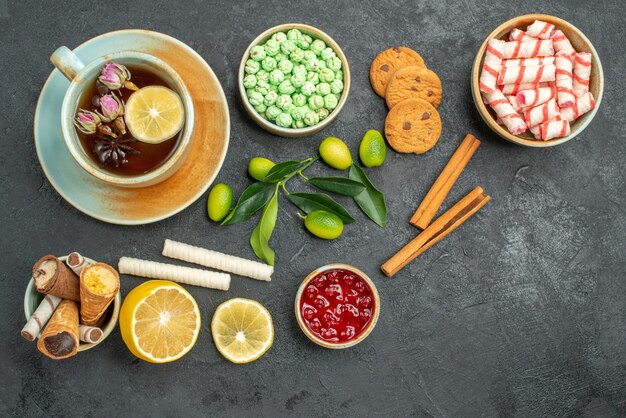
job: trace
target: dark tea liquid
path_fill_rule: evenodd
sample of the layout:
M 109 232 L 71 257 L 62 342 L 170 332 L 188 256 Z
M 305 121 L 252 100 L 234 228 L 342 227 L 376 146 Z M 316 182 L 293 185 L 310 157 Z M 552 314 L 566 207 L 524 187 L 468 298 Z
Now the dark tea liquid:
M 101 134 L 86 135 L 76 130 L 85 151 L 98 166 L 117 175 L 134 176 L 145 174 L 157 168 L 167 161 L 175 151 L 182 137 L 184 127 L 177 135 L 168 140 L 158 144 L 149 144 L 136 140 L 127 144 L 140 153 L 136 155 L 127 155 L 128 162 L 117 167 L 112 163 L 103 164 L 94 151 L 95 141 Z M 152 85 L 164 86 L 173 89 L 161 78 L 148 70 L 128 66 L 131 76 L 131 81 L 140 88 Z M 90 88 L 85 91 L 80 100 L 79 107 L 83 109 L 100 111 L 100 107 L 94 105 L 96 98 L 100 97 L 95 79 Z M 114 93 L 126 103 L 133 91 L 126 88 L 122 88 Z M 128 128 L 124 139 L 133 138 Z

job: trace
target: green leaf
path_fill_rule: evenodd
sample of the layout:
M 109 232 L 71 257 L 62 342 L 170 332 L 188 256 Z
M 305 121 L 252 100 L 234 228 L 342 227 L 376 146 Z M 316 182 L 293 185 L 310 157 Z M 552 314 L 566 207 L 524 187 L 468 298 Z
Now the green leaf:
M 250 244 L 256 255 L 270 265 L 273 266 L 275 261 L 275 252 L 269 245 L 269 241 L 270 239 L 276 224 L 278 208 L 278 191 L 275 189 L 274 195 L 264 209 L 258 224 L 252 233 L 250 240 Z
M 327 195 L 318 193 L 291 193 L 286 196 L 291 202 L 307 214 L 316 210 L 325 210 L 338 216 L 342 220 L 344 224 L 348 224 L 354 222 L 354 218 L 337 202 Z
M 275 185 L 262 182 L 255 182 L 246 188 L 239 198 L 237 204 L 222 223 L 222 225 L 230 225 L 247 220 L 260 209 L 267 204 L 275 190 Z
M 321 177 L 311 178 L 307 181 L 316 188 L 341 195 L 353 197 L 359 194 L 365 190 L 365 186 L 360 182 L 343 177 L 329 176 L 331 177 Z
M 275 183 L 279 181 L 284 178 L 284 177 L 297 171 L 300 166 L 302 162 L 293 160 L 277 164 L 270 169 L 263 180 L 266 183 Z
M 356 181 L 360 181 L 366 188 L 363 192 L 353 198 L 354 200 L 364 213 L 373 221 L 380 226 L 384 227 L 386 223 L 386 213 L 387 211 L 384 196 L 371 182 L 367 177 L 361 168 L 353 164 L 350 169 L 349 178 Z

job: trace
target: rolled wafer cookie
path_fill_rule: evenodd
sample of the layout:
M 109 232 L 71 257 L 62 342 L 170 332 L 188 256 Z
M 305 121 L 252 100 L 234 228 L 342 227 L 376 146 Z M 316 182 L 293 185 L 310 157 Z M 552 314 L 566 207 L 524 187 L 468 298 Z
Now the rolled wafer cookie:
M 566 108 L 560 110 L 560 117 L 565 120 L 572 121 L 576 119 L 580 116 L 592 110 L 595 106 L 595 101 L 593 96 L 591 92 L 588 92 L 575 100 L 574 106 Z
M 62 299 L 53 295 L 46 295 L 21 331 L 21 335 L 28 341 L 33 341 L 39 334 L 49 320 L 60 303 Z
M 508 95 L 516 94 L 521 91 L 531 89 L 542 87 L 548 87 L 550 83 L 544 82 L 537 85 L 532 83 L 512 84 L 507 84 L 499 87 L 503 94 Z
M 96 326 L 100 325 L 109 306 L 119 291 L 120 284 L 118 272 L 112 267 L 103 263 L 93 263 L 83 269 L 80 276 L 80 284 L 81 302 L 80 311 L 81 323 L 85 325 Z
M 501 71 L 504 49 L 504 41 L 496 39 L 491 39 L 488 43 L 479 81 L 479 87 L 481 92 L 486 93 L 490 93 L 497 88 L 497 79 L 500 71 Z
M 592 54 L 585 52 L 579 52 L 574 57 L 574 70 L 573 89 L 576 96 L 579 97 L 583 95 L 589 91 L 589 82 L 591 71 Z
M 526 32 L 529 36 L 542 39 L 549 39 L 555 29 L 555 25 L 550 23 L 538 20 L 536 20 L 526 28 Z
M 524 117 L 528 127 L 532 127 L 548 121 L 558 115 L 559 115 L 559 108 L 555 99 L 552 99 L 541 105 L 537 106 L 524 111 Z
M 80 276 L 82 270 L 86 265 L 86 261 L 82 255 L 77 252 L 73 252 L 68 255 L 66 260 L 66 264 L 71 268 L 74 273 Z
M 550 56 L 554 55 L 554 49 L 552 44 L 552 40 L 532 39 L 534 40 L 504 42 L 504 58 L 508 59 L 511 58 L 530 58 L 535 57 Z
M 524 90 L 517 93 L 516 97 L 518 102 L 521 107 L 533 107 L 544 103 L 556 97 L 556 87 L 540 87 L 532 89 Z
M 503 60 L 503 65 L 507 67 L 530 66 L 536 66 L 543 65 L 554 64 L 555 58 L 551 56 L 545 57 L 525 58 L 511 59 Z
M 38 260 L 34 265 L 32 271 L 35 287 L 40 293 L 50 294 L 65 299 L 80 301 L 80 288 L 78 276 L 67 266 L 56 257 L 52 255 L 46 255 Z
M 541 139 L 545 141 L 556 138 L 561 138 L 566 136 L 570 134 L 571 130 L 569 121 L 565 120 L 558 120 L 553 121 L 549 121 L 539 125 Z
M 39 338 L 37 345 L 39 351 L 45 355 L 53 359 L 64 359 L 72 356 L 77 353 L 79 342 L 78 331 L 79 333 L 79 319 L 78 306 L 76 302 L 71 300 L 66 299 L 61 302 Z
M 103 332 L 101 328 L 92 326 L 84 325 L 80 324 L 79 327 L 79 339 L 81 342 L 92 343 L 97 343 L 101 340 L 103 336 Z
M 274 268 L 270 265 L 218 252 L 167 239 L 165 239 L 162 255 L 173 258 L 208 267 L 259 280 L 270 281 Z
M 499 119 L 514 136 L 522 133 L 528 128 L 524 120 L 515 109 L 500 90 L 496 89 L 492 93 L 485 95 L 484 99 L 496 114 L 497 119 Z
M 555 64 L 546 64 L 548 65 L 532 66 L 533 67 L 528 66 L 502 67 L 499 74 L 497 83 L 500 85 L 513 84 L 523 84 L 527 83 L 534 84 L 538 84 L 541 82 L 546 82 L 555 80 L 556 68 Z
M 514 27 L 509 34 L 509 41 L 523 41 L 536 39 L 535 37 L 531 36 L 525 31 L 515 28 Z
M 564 108 L 570 107 L 574 105 L 576 98 L 573 89 L 573 62 L 574 60 L 573 55 L 563 52 L 556 53 L 556 80 L 557 100 L 559 107 Z
M 553 43 L 554 50 L 557 52 L 564 52 L 570 54 L 572 54 L 576 52 L 569 40 L 561 30 L 555 30 L 552 35 L 551 39 Z
M 231 279 L 229 274 L 221 273 L 169 264 L 127 257 L 121 257 L 118 263 L 119 273 L 155 279 L 161 279 L 174 281 L 180 283 L 228 291 Z

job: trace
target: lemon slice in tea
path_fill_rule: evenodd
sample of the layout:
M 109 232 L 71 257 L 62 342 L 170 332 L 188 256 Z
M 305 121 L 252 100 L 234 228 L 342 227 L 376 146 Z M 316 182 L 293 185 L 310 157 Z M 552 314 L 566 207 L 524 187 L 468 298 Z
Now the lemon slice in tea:
M 173 282 L 161 280 L 152 280 L 135 287 L 126 297 L 121 308 L 119 318 L 119 324 L 122 337 L 128 348 L 134 355 L 146 361 L 154 363 L 164 363 L 176 360 L 185 355 L 194 345 L 200 331 L 201 322 L 199 309 L 194 299 L 184 288 Z
M 271 315 L 263 305 L 253 300 L 241 298 L 235 298 L 224 302 L 218 306 L 212 320 L 211 327 L 212 336 L 217 349 L 225 358 L 234 363 L 242 364 L 251 362 L 259 358 L 272 346 L 274 337 L 274 330 Z
M 135 91 L 129 98 L 126 103 L 124 119 L 129 130 L 133 137 L 142 142 L 153 144 L 161 143 L 175 136 L 183 127 L 185 116 L 184 106 L 179 95 L 169 88 L 161 86 L 148 86 Z

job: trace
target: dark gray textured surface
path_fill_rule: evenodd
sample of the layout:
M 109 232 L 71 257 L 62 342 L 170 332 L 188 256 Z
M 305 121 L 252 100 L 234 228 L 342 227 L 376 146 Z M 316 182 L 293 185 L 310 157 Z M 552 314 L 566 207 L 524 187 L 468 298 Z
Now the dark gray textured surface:
M 0 416 L 130 416 L 275 415 L 358 416 L 616 416 L 626 414 L 626 233 L 624 40 L 624 10 L 622 1 L 499 2 L 495 1 L 366 1 L 354 7 L 342 2 L 296 3 L 271 1 L 265 5 L 195 2 L 33 2 L 0 0 L 0 81 L 2 89 L 0 174 L 2 259 L 0 325 Z M 260 155 L 276 160 L 314 156 L 319 140 L 328 135 L 343 137 L 355 154 L 365 129 L 382 129 L 386 107 L 368 85 L 369 63 L 378 51 L 400 43 L 417 49 L 440 76 L 444 86 L 442 138 L 434 150 L 422 156 L 389 154 L 385 166 L 367 172 L 388 197 L 389 219 L 386 229 L 378 228 L 346 201 L 358 219 L 337 242 L 324 242 L 307 235 L 289 202 L 282 199 L 273 243 L 278 255 L 276 274 L 270 284 L 235 277 L 228 293 L 188 287 L 202 309 L 203 328 L 195 348 L 180 362 L 157 366 L 136 360 L 124 346 L 118 330 L 98 348 L 61 362 L 51 362 L 18 335 L 23 323 L 22 297 L 32 263 L 44 253 L 65 254 L 73 250 L 114 265 L 122 254 L 157 259 L 165 237 L 251 258 L 253 254 L 247 243 L 255 221 L 223 229 L 207 221 L 204 197 L 179 215 L 156 224 L 137 227 L 111 226 L 84 216 L 62 200 L 46 180 L 35 157 L 32 139 L 34 109 L 41 87 L 52 68 L 47 56 L 60 45 L 74 46 L 98 34 L 120 28 L 145 28 L 163 32 L 186 42 L 208 61 L 222 82 L 228 98 L 232 124 L 231 146 L 218 180 L 232 185 L 237 195 L 249 183 L 244 171 L 249 158 Z M 593 41 L 603 61 L 607 84 L 604 100 L 594 121 L 579 138 L 556 148 L 538 151 L 510 145 L 489 132 L 472 105 L 468 81 L 473 55 L 486 35 L 505 19 L 531 12 L 551 13 L 573 22 Z M 236 94 L 235 75 L 240 55 L 251 39 L 267 27 L 291 21 L 307 22 L 324 30 L 341 44 L 351 64 L 353 84 L 348 104 L 335 123 L 310 139 L 281 139 L 262 132 L 245 114 Z M 313 269 L 330 261 L 358 265 L 376 281 L 382 300 L 381 318 L 373 334 L 356 348 L 337 352 L 316 347 L 299 331 L 293 315 L 293 297 L 302 278 Z M 483 143 L 446 202 L 446 206 L 480 184 L 494 199 L 472 219 L 389 281 L 378 271 L 381 263 L 417 233 L 406 221 L 465 133 L 472 132 Z M 276 337 L 273 348 L 260 361 L 244 366 L 232 365 L 215 352 L 208 325 L 216 305 L 236 296 L 255 298 L 267 306 L 275 319 Z M 123 294 L 141 282 L 136 278 L 123 278 Z M 331 173 L 321 164 L 310 172 Z

